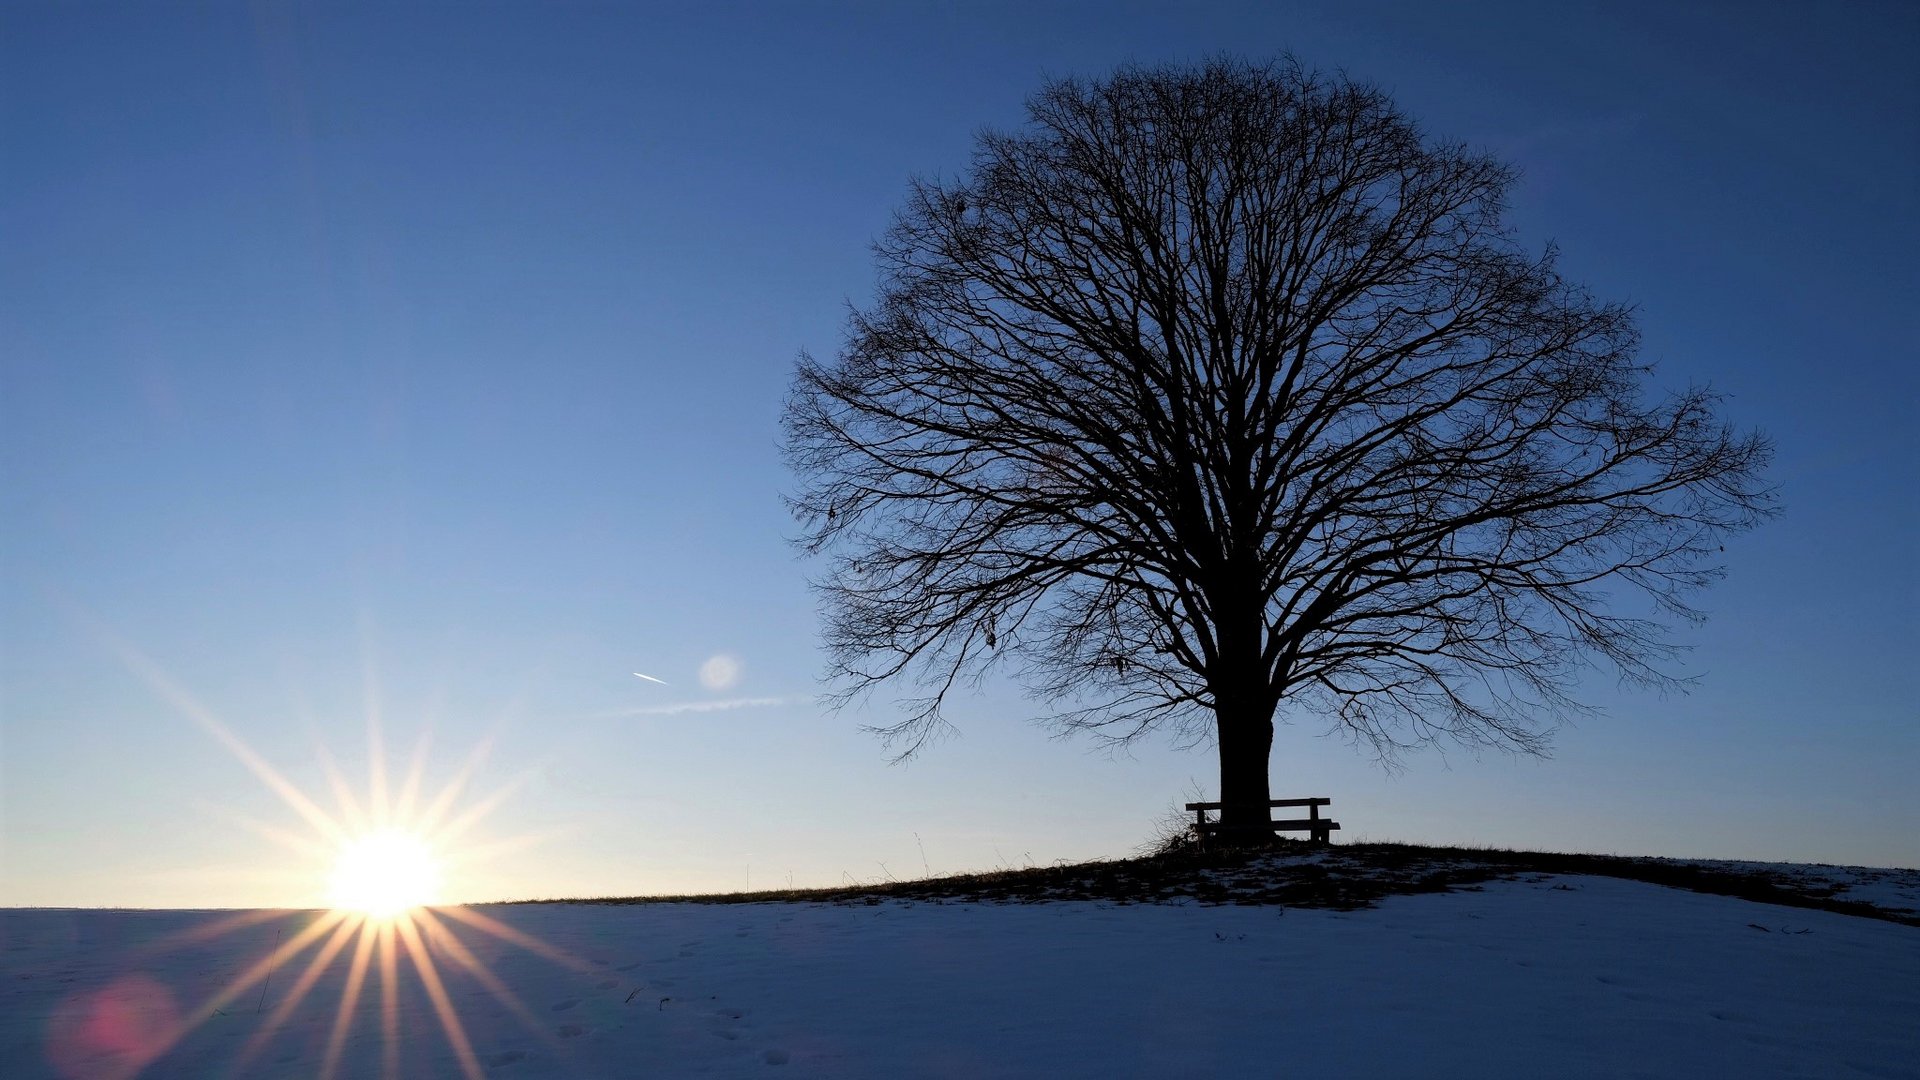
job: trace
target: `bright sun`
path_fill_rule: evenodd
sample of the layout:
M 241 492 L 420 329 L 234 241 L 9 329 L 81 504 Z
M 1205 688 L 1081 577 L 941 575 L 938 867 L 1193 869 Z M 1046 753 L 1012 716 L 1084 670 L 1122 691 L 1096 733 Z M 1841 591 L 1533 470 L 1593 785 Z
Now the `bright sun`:
M 395 830 L 380 830 L 363 835 L 343 848 L 336 859 L 331 882 L 330 900 L 335 909 L 350 910 L 377 918 L 391 918 L 413 908 L 437 903 L 440 879 L 436 857 L 418 836 Z

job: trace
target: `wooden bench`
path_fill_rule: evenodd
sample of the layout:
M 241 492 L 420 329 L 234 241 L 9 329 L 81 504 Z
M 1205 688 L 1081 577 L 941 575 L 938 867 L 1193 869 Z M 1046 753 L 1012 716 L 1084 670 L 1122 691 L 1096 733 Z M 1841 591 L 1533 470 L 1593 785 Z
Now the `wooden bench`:
M 1273 819 L 1264 826 L 1231 826 L 1209 820 L 1208 812 L 1221 810 L 1224 804 L 1217 802 L 1185 803 L 1186 809 L 1196 813 L 1195 833 L 1202 841 L 1225 834 L 1236 835 L 1268 836 L 1277 831 L 1308 831 L 1311 841 L 1324 844 L 1330 842 L 1330 831 L 1341 828 L 1340 823 L 1320 817 L 1320 807 L 1330 805 L 1330 798 L 1274 799 L 1267 804 L 1270 808 L 1307 806 L 1310 814 L 1307 818 Z

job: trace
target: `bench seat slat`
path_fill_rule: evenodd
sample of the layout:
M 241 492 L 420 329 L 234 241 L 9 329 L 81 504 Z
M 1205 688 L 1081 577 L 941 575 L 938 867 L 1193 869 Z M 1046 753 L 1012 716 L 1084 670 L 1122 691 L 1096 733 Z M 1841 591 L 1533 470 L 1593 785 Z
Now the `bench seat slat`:
M 1198 827 L 1206 831 L 1221 831 L 1250 830 L 1255 831 L 1340 829 L 1340 823 L 1326 819 L 1275 819 L 1264 825 L 1223 825 L 1218 822 L 1210 822 Z

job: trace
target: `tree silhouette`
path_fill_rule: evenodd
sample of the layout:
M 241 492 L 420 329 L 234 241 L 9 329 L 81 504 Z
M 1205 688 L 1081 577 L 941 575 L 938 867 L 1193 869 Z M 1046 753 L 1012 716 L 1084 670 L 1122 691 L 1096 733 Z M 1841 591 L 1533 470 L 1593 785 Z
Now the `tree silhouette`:
M 784 422 L 804 549 L 831 557 L 820 581 L 831 675 L 840 702 L 891 679 L 921 687 L 898 723 L 876 728 L 904 758 L 945 729 L 942 702 L 957 684 L 1005 666 L 1066 725 L 1123 743 L 1162 726 L 1217 746 L 1225 823 L 1264 822 L 1275 710 L 1312 710 L 1389 761 L 1405 748 L 1444 738 L 1542 753 L 1550 727 L 1580 705 L 1569 695 L 1578 669 L 1597 658 L 1631 681 L 1672 686 L 1670 616 L 1697 620 L 1687 596 L 1719 576 L 1720 541 L 1772 513 L 1765 438 L 1725 425 L 1707 388 L 1652 395 L 1629 309 L 1597 300 L 1556 273 L 1553 249 L 1528 254 L 1501 221 L 1514 170 L 1485 155 L 1428 138 L 1377 89 L 1299 67 L 1218 60 L 1197 67 L 1125 68 L 1103 82 L 1053 81 L 1032 98 L 1024 130 L 979 135 L 970 173 L 956 180 L 918 180 L 877 251 L 879 298 L 851 314 L 845 347 L 831 364 L 802 354 Z

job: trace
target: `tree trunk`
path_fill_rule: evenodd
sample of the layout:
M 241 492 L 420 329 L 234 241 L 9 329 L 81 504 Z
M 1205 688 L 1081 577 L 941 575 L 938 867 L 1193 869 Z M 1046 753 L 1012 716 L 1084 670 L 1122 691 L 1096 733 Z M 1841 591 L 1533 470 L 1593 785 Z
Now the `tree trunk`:
M 1273 733 L 1273 707 L 1254 700 L 1228 701 L 1216 698 L 1216 731 L 1220 768 L 1221 823 L 1231 829 L 1247 829 L 1237 838 L 1241 840 L 1262 839 L 1270 833 L 1254 831 L 1270 820 L 1269 762 Z
M 1272 838 L 1265 826 L 1270 819 L 1269 761 L 1273 734 L 1273 716 L 1277 703 L 1262 656 L 1263 612 L 1251 589 L 1233 587 L 1226 596 L 1215 598 L 1216 624 L 1220 651 L 1217 665 L 1210 674 L 1220 766 L 1221 823 L 1229 840 L 1256 842 Z M 1228 579 L 1239 583 L 1258 579 L 1255 568 L 1241 568 Z

